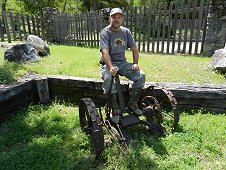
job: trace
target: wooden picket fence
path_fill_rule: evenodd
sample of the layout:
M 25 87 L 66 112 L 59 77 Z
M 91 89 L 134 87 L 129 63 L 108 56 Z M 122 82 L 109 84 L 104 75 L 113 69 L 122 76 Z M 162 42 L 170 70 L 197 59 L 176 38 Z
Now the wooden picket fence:
M 31 34 L 39 36 L 39 37 L 44 39 L 44 35 L 43 20 L 42 18 L 37 16 L 31 15 L 15 14 L 2 12 L 4 13 L 0 14 L 0 36 L 1 42 L 5 42 L 6 40 L 9 44 L 10 43 L 13 41 L 21 41 L 26 40 L 27 36 Z
M 197 4 L 197 0 L 192 0 L 184 1 L 179 2 L 172 2 L 169 7 L 166 4 L 135 7 L 132 6 L 127 9 L 123 9 L 125 13 L 124 20 L 124 26 L 130 29 L 140 51 L 151 53 L 177 53 L 202 54 L 205 39 L 207 18 L 210 0 L 205 5 L 204 0 L 201 0 L 199 4 Z M 56 41 L 61 44 L 91 46 L 99 46 L 99 33 L 106 25 L 106 19 L 100 11 L 93 11 L 88 13 L 70 14 L 58 14 L 55 19 L 56 29 Z
M 207 0 L 207 3 L 203 0 L 198 4 L 196 0 L 183 0 L 179 2 L 171 2 L 169 6 L 165 4 L 158 5 L 132 6 L 123 10 L 125 14 L 124 17 L 124 26 L 130 29 L 138 46 L 139 51 L 150 53 L 162 53 L 173 54 L 177 53 L 200 54 L 202 53 L 205 41 L 207 18 L 209 8 L 210 0 Z M 107 24 L 108 17 L 104 16 L 103 11 L 93 11 L 88 13 L 77 13 L 71 14 L 59 13 L 53 17 L 54 29 L 53 39 L 56 43 L 69 45 L 95 47 L 99 47 L 99 36 L 100 32 Z M 6 13 L 3 12 L 0 19 L 0 35 L 1 41 L 20 41 L 26 39 L 27 36 L 31 34 L 36 35 L 45 40 L 47 39 L 48 35 L 45 29 L 48 24 L 44 22 L 43 18 L 38 16 Z

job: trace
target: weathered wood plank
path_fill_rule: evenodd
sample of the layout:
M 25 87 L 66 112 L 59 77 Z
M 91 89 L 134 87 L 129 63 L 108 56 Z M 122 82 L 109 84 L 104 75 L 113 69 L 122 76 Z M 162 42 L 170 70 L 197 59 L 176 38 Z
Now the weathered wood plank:
M 179 29 L 178 40 L 178 44 L 177 53 L 180 53 L 181 51 L 181 47 L 182 35 L 183 23 L 184 9 L 184 0 L 182 0 L 181 5 L 180 20 Z
M 144 7 L 144 11 L 142 17 L 144 25 L 143 24 L 142 30 L 143 36 L 141 40 L 142 40 L 142 51 L 144 51 L 145 53 L 146 40 L 147 26 L 146 20 L 147 21 L 146 17 L 147 19 L 146 14 L 147 14 L 146 9 L 146 4 Z
M 162 41 L 161 52 L 163 55 L 164 51 L 165 37 L 166 33 L 165 30 L 166 26 L 166 22 L 167 8 L 167 3 L 165 3 L 164 6 L 163 20 L 162 35 Z
M 175 48 L 176 38 L 176 34 L 178 22 L 178 1 L 176 1 L 175 4 L 175 11 L 173 19 L 174 20 L 173 25 L 173 36 L 172 49 L 172 53 L 175 53 Z
M 7 14 L 3 11 L 4 25 L 7 36 L 8 43 L 11 43 L 11 39 L 10 34 L 8 23 L 7 16 Z
M 133 26 L 133 19 L 134 21 L 133 14 L 133 6 L 130 6 L 129 10 L 130 8 L 130 30 L 133 34 L 134 31 Z
M 193 53 L 192 52 L 192 50 L 193 44 L 192 46 L 193 42 L 194 28 L 195 25 L 196 15 L 197 10 L 196 12 L 197 6 L 197 0 L 194 0 L 193 4 L 192 19 L 191 23 L 192 22 L 191 24 L 190 33 L 189 50 L 189 54 Z
M 138 24 L 137 19 L 137 14 L 138 10 L 137 12 L 137 6 L 135 6 L 134 12 L 133 16 L 134 14 L 134 25 L 135 23 L 134 28 L 134 38 L 137 43 L 137 22 Z
M 34 15 L 31 15 L 32 29 L 33 36 L 34 35 L 36 35 L 36 28 L 35 19 Z
M 170 5 L 168 19 L 168 25 L 167 40 L 167 51 L 166 49 L 167 52 L 165 53 L 169 54 L 170 52 L 170 45 L 171 31 L 172 16 L 172 14 L 173 2 L 171 2 Z
M 197 54 L 198 52 L 198 48 L 200 33 L 201 28 L 202 18 L 203 12 L 204 0 L 201 0 L 200 3 L 200 7 L 198 19 L 198 25 L 196 31 L 196 37 L 195 50 L 194 54 Z
M 30 81 L 18 83 L 15 83 L 11 85 L 4 87 L 6 86 L 0 86 L 0 122 L 4 120 L 10 116 L 14 114 L 14 112 L 22 108 L 23 107 L 25 107 L 31 103 L 35 103 L 38 101 L 37 98 L 37 93 L 34 82 L 33 80 Z
M 17 30 L 19 35 L 19 40 L 22 41 L 21 27 L 20 20 L 19 19 L 19 15 L 17 12 L 16 17 Z
M 155 39 L 156 25 L 156 15 L 157 7 L 158 6 L 154 5 L 153 13 L 154 11 L 153 15 L 152 28 L 152 53 L 155 53 Z
M 147 44 L 147 52 L 150 52 L 150 43 L 151 31 L 152 29 L 151 28 L 152 14 L 152 5 L 149 5 L 148 16 L 148 29 Z
M 0 99 L 1 101 L 5 101 L 11 98 L 11 97 L 16 95 L 24 91 L 32 89 L 34 86 L 34 84 L 32 84 L 33 82 L 28 81 L 30 82 L 21 83 L 17 83 L 10 85 L 9 85 L 6 87 L 0 86 L 0 89 L 2 89 L 0 92 Z
M 16 83 L 10 86 L 2 85 L 0 87 L 0 118 L 4 117 L 12 112 L 16 111 L 22 106 L 28 105 L 31 102 L 35 103 L 40 102 L 38 95 L 38 91 L 36 85 L 35 80 L 45 80 L 46 83 L 48 83 L 49 94 L 50 100 L 54 100 L 56 97 L 63 100 L 68 101 L 74 102 L 78 104 L 79 100 L 84 97 L 91 97 L 98 106 L 102 106 L 106 103 L 107 95 L 103 95 L 102 85 L 103 81 L 101 80 L 86 78 L 67 76 L 51 76 L 51 75 L 46 78 L 35 78 L 24 82 Z M 201 109 L 222 113 L 226 111 L 226 85 L 222 84 L 212 84 L 204 83 L 206 84 L 190 83 L 166 83 L 146 82 L 144 89 L 150 86 L 154 86 L 155 92 L 158 93 L 162 86 L 170 90 L 174 95 L 178 103 L 179 109 L 194 109 L 192 108 Z M 128 96 L 129 82 L 127 81 L 121 81 L 122 87 L 123 95 L 126 101 L 128 100 L 129 94 Z M 42 85 L 42 81 L 40 84 Z
M 156 26 L 157 30 L 157 46 L 156 53 L 159 53 L 159 49 L 160 37 L 160 31 L 162 31 L 161 28 L 161 18 L 162 4 L 160 4 L 158 8 L 158 16 L 157 14 L 158 17 Z
M 189 0 L 187 3 L 186 17 L 185 28 L 184 37 L 183 48 L 182 53 L 185 53 L 186 52 L 186 48 L 188 36 L 189 24 L 190 9 L 191 2 Z
M 75 21 L 75 30 L 76 32 L 75 36 L 76 34 L 75 44 L 78 45 L 79 34 L 78 33 L 78 23 L 79 22 Z M 74 14 L 75 16 L 74 15 L 76 21 L 77 19 L 78 21 L 78 14 Z
M 30 21 L 30 17 L 31 16 L 27 15 L 26 16 L 27 25 L 28 31 L 29 36 L 31 33 L 31 28 Z
M 37 31 L 37 35 L 39 38 L 41 34 L 40 33 L 40 20 L 38 16 L 36 16 L 35 19 L 36 24 L 37 28 L 36 27 Z
M 41 103 L 49 103 L 50 101 L 49 90 L 48 83 L 48 79 L 46 78 L 39 78 L 41 79 L 36 79 L 35 81 L 38 93 L 39 99 Z
M 205 9 L 205 13 L 203 23 L 202 32 L 203 32 L 201 44 L 201 49 L 200 53 L 202 54 L 204 46 L 205 39 L 206 33 L 207 21 L 207 17 L 209 9 L 210 4 L 210 0 L 207 0 L 207 4 Z
M 15 27 L 14 18 L 11 12 L 10 11 L 9 16 L 11 25 L 11 29 L 13 36 L 13 40 L 16 41 L 16 36 Z
M 139 26 L 138 29 L 139 27 L 138 32 L 138 47 L 139 53 L 141 50 L 141 33 L 143 28 L 142 23 L 143 22 L 142 19 L 143 19 L 142 14 L 143 13 L 142 10 L 142 6 L 139 7 L 138 19 L 139 23 L 138 21 Z
M 22 29 L 23 35 L 24 37 L 28 35 L 27 34 L 26 28 L 24 15 L 22 13 L 21 18 L 22 22 L 23 30 Z
M 4 25 L 1 18 L 0 19 L 0 32 L 1 42 L 4 42 Z

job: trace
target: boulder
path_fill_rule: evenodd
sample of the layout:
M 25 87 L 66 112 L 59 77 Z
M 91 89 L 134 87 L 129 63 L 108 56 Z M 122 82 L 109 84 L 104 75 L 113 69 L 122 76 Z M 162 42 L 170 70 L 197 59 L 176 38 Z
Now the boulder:
M 226 48 L 222 49 L 220 49 L 215 51 L 212 57 L 211 64 L 213 69 L 216 70 L 221 73 L 224 74 L 226 73 Z
M 50 54 L 50 50 L 47 43 L 46 43 L 40 38 L 34 35 L 29 35 L 27 38 L 27 43 L 32 45 L 36 50 L 39 55 L 42 56 L 46 56 Z
M 4 60 L 7 60 L 12 62 L 23 63 L 29 61 L 29 62 L 33 62 L 37 61 L 39 57 L 36 51 L 32 45 L 28 44 L 18 44 L 6 49 L 6 50 L 4 54 Z

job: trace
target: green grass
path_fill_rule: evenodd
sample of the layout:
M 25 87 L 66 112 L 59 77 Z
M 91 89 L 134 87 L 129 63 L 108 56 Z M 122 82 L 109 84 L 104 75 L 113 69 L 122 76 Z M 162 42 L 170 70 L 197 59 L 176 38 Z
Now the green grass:
M 129 147 L 129 154 L 126 156 L 121 153 L 115 143 L 105 131 L 105 139 L 108 138 L 108 145 L 105 149 L 103 155 L 99 161 L 94 160 L 91 150 L 91 144 L 87 135 L 81 131 L 79 123 L 78 108 L 66 103 L 60 103 L 56 101 L 47 106 L 41 105 L 34 105 L 25 110 L 20 111 L 16 116 L 1 124 L 0 125 L 0 169 L 8 170 L 17 169 L 96 169 L 111 170 L 109 169 L 124 170 L 130 169 L 139 170 L 144 170 L 148 169 L 159 170 L 183 170 L 187 169 L 202 170 L 212 169 L 217 170 L 223 170 L 226 166 L 225 157 L 226 159 L 226 119 L 225 115 L 218 115 L 200 112 L 182 113 L 178 128 L 175 133 L 169 133 L 162 137 L 154 136 L 149 134 L 146 129 L 141 126 L 136 126 L 131 129 L 132 143 Z
M 62 103 L 55 101 L 49 105 L 32 105 L 27 109 L 20 110 L 15 116 L 0 124 L 0 170 L 25 169 L 97 169 L 110 170 L 114 169 L 119 170 L 144 170 L 148 169 L 159 170 L 200 170 L 204 170 L 208 169 L 221 170 L 226 167 L 226 119 L 225 114 L 218 115 L 211 113 L 205 113 L 201 111 L 182 112 L 178 128 L 175 133 L 169 133 L 162 137 L 151 135 L 141 126 L 136 126 L 131 129 L 132 143 L 129 147 L 129 154 L 126 156 L 119 151 L 117 146 L 105 131 L 105 136 L 107 140 L 107 146 L 104 151 L 103 155 L 99 161 L 94 160 L 91 150 L 91 143 L 87 135 L 82 132 L 79 124 L 78 107 L 67 103 Z M 51 55 L 47 57 L 40 58 L 36 63 L 18 64 L 5 62 L 3 59 L 4 50 L 0 47 L 0 84 L 10 83 L 17 80 L 22 76 L 33 72 L 46 75 L 65 75 L 95 78 L 99 79 L 99 65 L 98 63 L 100 54 L 98 49 L 50 45 Z M 218 74 L 210 69 L 210 64 L 211 58 L 196 56 L 141 54 L 139 66 L 146 72 L 146 81 L 157 82 L 183 82 L 214 83 L 226 83 L 224 75 Z M 126 55 L 129 61 L 132 61 L 131 52 L 127 51 Z
M 50 45 L 51 52 L 51 56 L 41 58 L 35 63 L 22 64 L 8 63 L 3 60 L 3 56 L 4 52 L 1 47 L 0 54 L 0 72 L 2 73 L 0 76 L 0 84 L 9 83 L 14 81 L 18 79 L 23 75 L 27 74 L 31 72 L 48 75 L 48 74 L 55 75 L 64 75 L 94 78 L 101 79 L 99 74 L 100 70 L 98 61 L 99 61 L 100 54 L 98 49 L 84 48 L 80 47 L 64 46 Z M 210 67 L 211 58 L 207 57 L 193 56 L 171 55 L 164 55 L 154 54 L 150 55 L 144 54 L 140 54 L 140 60 L 139 64 L 141 68 L 146 74 L 146 81 L 153 82 L 186 82 L 209 83 L 226 83 L 224 75 L 219 74 L 211 70 Z M 128 61 L 132 61 L 132 54 L 128 51 L 126 54 Z

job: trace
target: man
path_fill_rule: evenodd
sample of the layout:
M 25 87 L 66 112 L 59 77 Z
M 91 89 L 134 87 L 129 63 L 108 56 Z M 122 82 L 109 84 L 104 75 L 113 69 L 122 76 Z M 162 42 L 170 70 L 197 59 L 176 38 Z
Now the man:
M 145 83 L 145 73 L 139 69 L 138 63 L 139 53 L 136 45 L 132 37 L 130 30 L 122 26 L 121 25 L 123 21 L 124 14 L 120 8 L 113 8 L 110 13 L 109 22 L 111 23 L 101 31 L 100 36 L 101 62 L 102 60 L 101 72 L 101 76 L 104 81 L 103 84 L 103 89 L 105 94 L 108 94 L 110 90 L 112 76 L 114 76 L 118 73 L 124 76 L 133 82 L 131 92 L 131 96 L 128 104 L 128 108 L 137 115 L 142 115 L 142 111 L 138 108 L 137 102 L 141 94 L 141 91 Z M 111 120 L 115 123 L 119 123 L 118 111 L 116 99 L 116 95 L 117 91 L 114 83 L 111 90 L 111 103 L 112 111 Z M 125 52 L 127 48 L 131 49 L 133 56 L 133 63 L 127 63 L 125 56 Z

